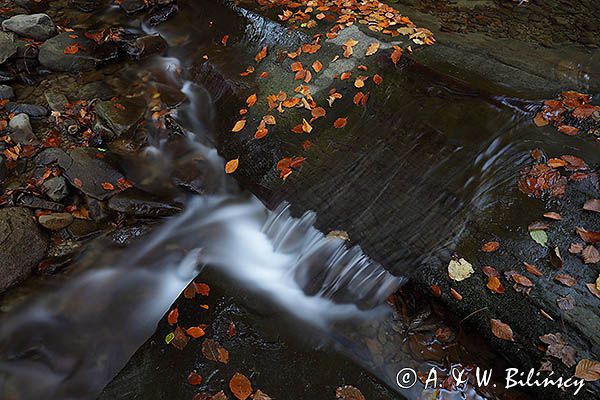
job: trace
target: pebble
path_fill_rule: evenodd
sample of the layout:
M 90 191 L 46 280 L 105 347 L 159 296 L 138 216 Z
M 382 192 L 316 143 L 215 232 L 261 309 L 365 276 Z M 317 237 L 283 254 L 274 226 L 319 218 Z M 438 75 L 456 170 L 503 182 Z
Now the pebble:
M 47 229 L 56 231 L 68 227 L 73 221 L 73 216 L 69 213 L 53 213 L 51 214 L 41 215 L 38 219 L 38 221 L 43 227 Z

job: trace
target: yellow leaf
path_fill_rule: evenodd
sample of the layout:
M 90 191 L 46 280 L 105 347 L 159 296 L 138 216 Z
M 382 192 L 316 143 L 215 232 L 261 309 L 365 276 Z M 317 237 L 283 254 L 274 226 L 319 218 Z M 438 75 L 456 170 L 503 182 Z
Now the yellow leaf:
M 379 50 L 380 44 L 379 42 L 372 42 L 374 43 L 370 43 L 366 51 L 366 56 L 370 56 L 374 54 Z
M 231 174 L 231 173 L 235 172 L 238 167 L 239 163 L 239 159 L 237 158 L 235 159 L 233 159 L 227 162 L 225 166 L 225 170 L 227 174 Z
M 234 132 L 238 132 L 242 130 L 245 126 L 246 122 L 245 118 L 241 120 L 237 121 L 231 131 Z

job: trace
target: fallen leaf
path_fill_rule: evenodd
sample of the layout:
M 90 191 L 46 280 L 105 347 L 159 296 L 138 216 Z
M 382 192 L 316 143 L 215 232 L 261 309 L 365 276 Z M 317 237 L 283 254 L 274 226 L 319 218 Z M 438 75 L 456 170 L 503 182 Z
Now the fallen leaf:
M 326 115 L 326 111 L 324 108 L 320 107 L 315 107 L 315 108 L 311 110 L 311 115 L 314 121 L 315 120 L 324 116 Z
M 450 293 L 457 301 L 461 301 L 463 298 L 461 294 L 453 288 L 450 289 Z
M 576 364 L 575 358 L 576 354 L 576 350 L 572 347 L 568 345 L 563 337 L 559 332 L 554 334 L 548 334 L 538 337 L 542 342 L 548 345 L 546 352 L 547 355 L 554 357 L 562 361 L 566 366 L 570 368 Z
M 347 118 L 339 118 L 335 120 L 333 126 L 338 129 L 345 127 L 347 124 Z
M 210 288 L 208 284 L 202 283 L 198 283 L 194 282 L 194 286 L 197 294 L 199 294 L 203 296 L 208 296 L 210 292 Z
M 554 279 L 564 285 L 568 287 L 571 287 L 577 284 L 577 280 L 571 276 L 567 274 L 557 274 Z
M 366 400 L 364 396 L 360 390 L 355 387 L 348 385 L 340 387 L 336 388 L 336 398 L 342 400 Z
M 372 77 L 373 81 L 376 85 L 380 85 L 383 81 L 383 79 L 380 75 L 376 74 Z
M 484 266 L 481 268 L 483 273 L 488 277 L 499 277 L 500 275 L 496 269 L 491 266 Z
M 171 343 L 171 345 L 172 345 L 179 350 L 183 350 L 187 345 L 190 339 L 189 337 L 181 327 L 177 326 L 174 332 L 174 337 Z
M 537 243 L 544 247 L 548 246 L 547 245 L 548 237 L 547 233 L 543 230 L 532 230 L 529 232 L 532 239 Z
M 186 330 L 186 333 L 193 338 L 197 338 L 201 337 L 205 335 L 205 330 L 200 327 L 191 327 Z
M 167 319 L 167 321 L 171 326 L 176 324 L 178 321 L 179 313 L 178 308 L 173 308 L 169 313 Z
M 360 76 L 355 79 L 354 86 L 357 88 L 361 88 L 365 86 L 364 79 L 365 77 Z
M 561 220 L 562 218 L 560 214 L 555 212 L 548 212 L 543 214 L 544 217 L 554 220 Z
M 253 398 L 253 400 L 272 400 L 271 397 L 266 394 L 260 390 L 258 390 L 254 393 Z
M 209 400 L 228 400 L 228 398 L 224 391 L 221 391 L 216 394 L 212 396 L 211 396 Z M 192 399 L 195 400 L 197 399 Z M 203 398 L 202 400 L 204 400 Z
M 374 54 L 378 51 L 380 47 L 380 43 L 378 42 L 373 42 L 369 44 L 366 51 L 366 56 L 370 56 Z
M 543 112 L 538 112 L 540 113 L 537 113 L 533 120 L 536 126 L 541 127 L 549 125 L 550 123 L 545 117 Z
M 276 124 L 276 120 L 274 116 L 272 115 L 265 115 L 264 117 L 263 115 L 263 120 L 264 120 L 266 124 L 270 125 L 274 125 Z
M 589 245 L 582 250 L 581 255 L 582 259 L 585 264 L 594 264 L 600 262 L 600 253 L 593 245 Z
M 258 63 L 266 57 L 267 53 L 267 46 L 263 47 L 255 57 L 255 61 Z
M 585 246 L 579 243 L 571 243 L 568 250 L 571 254 L 579 254 L 583 251 L 584 247 Z
M 400 59 L 403 53 L 402 48 L 398 47 L 399 46 L 394 46 L 394 50 L 391 55 L 390 57 L 393 63 L 396 65 Z
M 457 260 L 452 259 L 449 263 L 448 268 L 448 273 L 450 278 L 458 282 L 466 279 L 470 277 L 474 272 L 471 264 L 463 258 Z
M 525 269 L 530 273 L 538 277 L 543 275 L 541 271 L 534 265 L 526 262 L 524 262 Z
M 600 199 L 591 199 L 586 201 L 583 207 L 584 210 L 591 211 L 600 212 Z
M 533 286 L 533 282 L 526 277 L 520 274 L 516 273 L 512 274 L 512 279 L 517 283 L 523 286 L 527 287 L 531 287 Z
M 251 383 L 246 376 L 240 373 L 236 372 L 229 382 L 229 387 L 231 391 L 237 399 L 241 400 L 245 400 L 251 395 L 253 391 Z
M 510 341 L 514 341 L 513 332 L 511 328 L 508 324 L 502 322 L 502 321 L 495 319 L 491 319 L 490 324 L 491 322 L 491 330 L 494 336 L 500 339 Z
M 105 182 L 101 183 L 101 185 L 104 190 L 110 191 L 114 190 L 114 185 L 108 182 Z
M 578 235 L 579 235 L 581 239 L 588 243 L 596 243 L 600 242 L 600 232 L 591 232 L 577 226 L 576 231 Z
M 340 75 L 340 79 L 343 80 L 345 80 L 351 77 L 352 73 L 350 72 L 344 72 Z
M 246 100 L 246 104 L 247 102 L 248 107 L 251 107 L 256 103 L 257 99 L 257 95 L 255 94 L 251 94 Z
M 229 360 L 229 355 L 228 351 L 221 346 L 216 340 L 212 339 L 205 339 L 202 344 L 202 355 L 209 360 L 222 363 L 227 364 Z
M 576 304 L 575 299 L 570 295 L 566 295 L 568 296 L 563 296 L 559 297 L 556 301 L 559 308 L 560 309 L 565 311 L 569 311 L 574 309 Z
M 580 129 L 576 127 L 566 125 L 562 125 L 558 127 L 558 131 L 569 136 L 574 136 L 579 134 L 580 133 Z
M 582 379 L 589 382 L 600 380 L 600 362 L 593 360 L 583 359 L 578 362 L 575 372 L 575 377 Z
M 323 66 L 321 62 L 319 60 L 315 60 L 317 61 L 313 62 L 312 67 L 315 72 L 318 73 L 322 70 Z
M 202 381 L 202 377 L 194 371 L 192 371 L 188 376 L 187 380 L 189 384 L 195 386 L 200 385 Z
M 481 251 L 486 252 L 494 252 L 499 249 L 500 245 L 500 243 L 499 242 L 491 241 L 489 242 L 487 242 L 482 245 Z
M 595 296 L 600 299 L 600 291 L 596 286 L 594 283 L 587 283 L 586 286 L 590 292 L 591 293 Z
M 302 63 L 298 62 L 295 62 L 290 65 L 290 67 L 292 72 L 296 72 L 304 70 L 303 69 Z
M 498 294 L 502 294 L 506 291 L 505 290 L 498 277 L 494 276 L 488 278 L 488 281 L 486 287 L 492 291 L 493 292 Z
M 227 174 L 231 174 L 237 170 L 239 163 L 239 159 L 237 158 L 235 159 L 233 159 L 227 162 L 225 166 L 225 171 Z
M 221 40 L 221 44 L 224 46 L 226 46 L 229 39 L 229 35 L 224 35 Z
M 237 121 L 231 131 L 234 132 L 238 132 L 242 130 L 245 126 L 246 122 L 245 118 L 241 120 Z
M 64 54 L 72 55 L 78 53 L 81 47 L 79 43 L 75 43 L 66 47 L 64 51 Z
M 561 255 L 560 250 L 557 246 L 549 251 L 549 260 L 551 264 L 552 265 L 556 268 L 558 269 L 562 268 L 563 264 L 563 260 Z
M 431 285 L 432 294 L 436 297 L 441 297 L 442 291 L 441 287 L 437 285 Z
M 305 120 L 307 119 L 303 119 L 302 122 L 302 131 L 306 133 L 310 133 L 312 130 L 313 129 L 311 125 Z
M 233 321 L 231 321 L 228 328 L 228 336 L 231 337 L 235 336 L 236 334 L 236 327 Z

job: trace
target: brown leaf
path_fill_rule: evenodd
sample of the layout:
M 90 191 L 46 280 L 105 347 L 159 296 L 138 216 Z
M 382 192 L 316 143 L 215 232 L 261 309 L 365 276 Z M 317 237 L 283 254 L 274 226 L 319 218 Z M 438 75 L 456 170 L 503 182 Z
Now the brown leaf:
M 312 130 L 313 129 L 311 125 L 305 120 L 307 119 L 303 119 L 302 122 L 302 131 L 306 133 L 310 133 Z
M 512 275 L 512 279 L 517 283 L 523 286 L 528 287 L 532 287 L 533 285 L 533 283 L 526 277 L 517 273 L 513 274 Z
M 500 275 L 496 269 L 491 266 L 484 266 L 481 268 L 483 273 L 489 278 L 490 277 L 499 277 Z
M 376 85 L 380 85 L 383 81 L 383 79 L 380 75 L 376 74 L 372 77 L 373 81 Z
M 500 245 L 500 243 L 495 241 L 490 241 L 492 242 L 488 242 L 484 243 L 481 249 L 481 251 L 486 252 L 494 252 L 499 249 Z
M 441 287 L 437 285 L 433 284 L 435 285 L 431 285 L 432 294 L 436 297 L 441 297 L 442 291 Z
M 486 286 L 489 289 L 493 292 L 498 294 L 502 294 L 506 291 L 505 290 L 498 277 L 493 276 L 489 278 Z
M 178 321 L 179 313 L 178 308 L 173 308 L 169 313 L 167 319 L 168 324 L 172 326 L 173 325 L 175 325 Z
M 593 245 L 589 245 L 589 246 L 582 250 L 581 255 L 582 259 L 585 264 L 594 264 L 600 262 L 600 253 Z
M 317 119 L 326 115 L 326 111 L 324 108 L 320 107 L 316 107 L 312 110 L 311 111 L 311 116 L 314 118 L 312 119 Z
M 221 391 L 219 392 L 210 398 L 210 400 L 228 400 L 228 398 L 224 391 Z M 195 400 L 194 398 L 193 400 Z
M 392 53 L 390 58 L 395 65 L 397 64 L 401 57 L 403 52 L 402 48 L 398 47 L 399 46 L 394 46 L 394 50 Z
M 460 293 L 453 288 L 451 288 L 450 291 L 450 293 L 456 300 L 461 301 L 463 297 L 462 296 Z
M 579 243 L 571 243 L 568 250 L 571 254 L 579 254 L 583 251 L 584 247 L 585 246 Z
M 548 345 L 546 352 L 547 355 L 554 357 L 561 360 L 566 366 L 570 368 L 576 364 L 575 358 L 576 354 L 576 350 L 572 347 L 568 345 L 563 337 L 559 332 L 554 334 L 547 334 L 539 337 L 542 342 Z
M 575 373 L 575 377 L 582 379 L 589 382 L 600 380 L 600 362 L 593 360 L 583 359 L 579 361 L 576 367 Z
M 380 43 L 378 42 L 373 42 L 369 44 L 365 54 L 366 56 L 370 56 L 374 54 L 378 51 L 380 47 Z
M 494 336 L 500 339 L 510 341 L 514 341 L 513 332 L 511 328 L 508 324 L 504 323 L 499 320 L 495 319 L 491 319 L 491 330 Z
M 538 277 L 543 275 L 541 271 L 534 265 L 526 262 L 524 262 L 525 269 L 530 273 Z
M 566 295 L 568 296 L 563 296 L 559 297 L 556 301 L 558 306 L 561 310 L 568 311 L 574 309 L 576 304 L 575 299 L 570 295 Z
M 172 345 L 177 348 L 177 349 L 182 350 L 186 347 L 190 339 L 189 337 L 182 328 L 178 326 L 175 330 L 174 333 L 174 338 L 171 342 L 171 346 Z
M 237 121 L 231 131 L 234 132 L 238 132 L 242 130 L 245 126 L 246 122 L 245 118 L 241 120 Z
M 355 387 L 347 385 L 342 387 L 338 387 L 336 390 L 336 398 L 342 400 L 366 400 L 364 396 L 360 390 Z
M 315 72 L 318 73 L 322 70 L 323 66 L 321 62 L 319 60 L 315 60 L 317 61 L 313 62 L 312 67 Z
M 347 118 L 339 118 L 335 120 L 333 126 L 338 129 L 345 127 L 347 124 Z
M 560 214 L 555 212 L 548 212 L 543 214 L 544 217 L 555 220 L 561 220 L 562 218 Z
M 550 227 L 547 223 L 539 221 L 538 221 L 531 223 L 528 227 L 528 231 L 542 230 L 546 230 Z
M 226 46 L 229 39 L 229 35 L 224 35 L 221 40 L 221 44 L 224 46 Z
M 186 333 L 193 338 L 197 338 L 201 337 L 205 335 L 205 330 L 200 327 L 191 327 L 186 330 Z
M 239 163 L 239 159 L 237 158 L 235 159 L 233 159 L 227 162 L 225 166 L 225 171 L 227 174 L 231 174 L 237 170 Z
M 202 377 L 194 371 L 192 371 L 188 376 L 187 380 L 189 384 L 195 386 L 200 385 L 202 381 Z
M 260 390 L 258 390 L 254 393 L 253 398 L 253 400 L 272 400 L 271 397 L 266 394 Z
M 579 235 L 581 239 L 588 243 L 596 243 L 600 242 L 600 232 L 591 232 L 577 226 L 576 231 L 578 235 Z
M 251 395 L 253 391 L 251 383 L 247 377 L 240 373 L 236 372 L 229 382 L 229 387 L 231 391 L 237 399 L 241 400 L 245 400 Z
M 267 46 L 263 47 L 255 57 L 255 61 L 258 63 L 266 57 L 267 53 Z
M 557 274 L 554 279 L 564 285 L 568 287 L 571 287 L 577 284 L 577 280 L 571 276 L 567 274 Z
M 546 119 L 545 120 L 544 113 L 542 112 L 538 112 L 540 113 L 537 113 L 533 120 L 536 126 L 541 127 L 549 125 L 550 122 Z
M 600 199 L 591 199 L 586 201 L 583 207 L 584 210 L 599 212 L 600 212 Z
M 256 103 L 257 99 L 257 95 L 255 94 L 251 94 L 246 100 L 246 104 L 247 102 L 248 107 L 251 107 Z
M 554 248 L 549 250 L 549 260 L 552 266 L 553 266 L 558 269 L 562 268 L 563 264 L 563 260 L 560 251 L 561 250 L 557 247 Z
M 229 360 L 229 354 L 226 349 L 223 348 L 216 340 L 212 339 L 205 339 L 202 344 L 202 352 L 204 357 L 212 361 L 217 361 L 222 363 L 227 364 Z

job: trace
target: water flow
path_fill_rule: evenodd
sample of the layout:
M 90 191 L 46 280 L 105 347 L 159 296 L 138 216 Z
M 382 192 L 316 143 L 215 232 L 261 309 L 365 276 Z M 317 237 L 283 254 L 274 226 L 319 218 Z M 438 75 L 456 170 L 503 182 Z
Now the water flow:
M 315 213 L 307 213 L 299 219 L 293 218 L 285 204 L 273 212 L 268 211 L 259 200 L 249 194 L 227 195 L 227 179 L 223 171 L 223 162 L 214 149 L 205 144 L 213 141 L 204 134 L 209 123 L 197 110 L 211 108 L 201 87 L 185 82 L 182 86 L 190 101 L 178 116 L 194 127 L 194 133 L 188 133 L 189 145 L 205 159 L 218 186 L 216 194 L 191 197 L 182 214 L 168 221 L 148 238 L 120 254 L 116 263 L 106 258 L 97 260 L 97 268 L 87 271 L 56 287 L 4 318 L 0 326 L 0 399 L 94 399 L 141 344 L 153 333 L 156 324 L 179 294 L 199 271 L 199 266 L 212 265 L 252 289 L 258 290 L 293 314 L 323 330 L 332 322 L 345 318 L 372 317 L 374 311 L 360 311 L 382 303 L 402 282 L 365 256 L 359 247 L 348 248 L 341 239 L 329 238 L 314 228 Z M 163 67 L 169 81 L 177 81 L 176 74 Z M 160 154 L 161 143 L 157 142 L 151 152 Z M 162 64 L 175 65 L 172 59 L 164 59 Z

